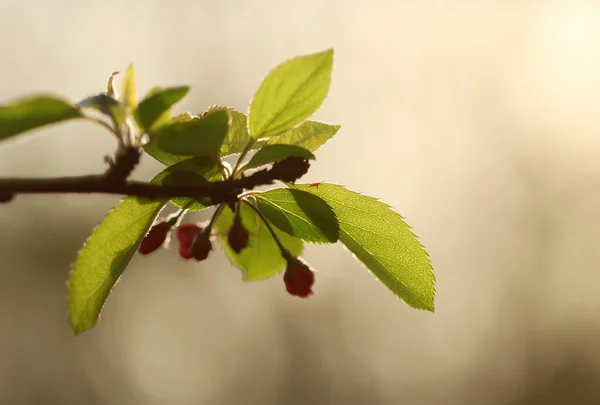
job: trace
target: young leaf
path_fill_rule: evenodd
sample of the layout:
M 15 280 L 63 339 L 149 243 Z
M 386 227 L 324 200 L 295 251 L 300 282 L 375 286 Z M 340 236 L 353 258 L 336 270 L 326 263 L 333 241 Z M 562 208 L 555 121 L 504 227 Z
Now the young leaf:
M 227 234 L 233 223 L 234 213 L 226 206 L 217 219 L 215 225 L 219 239 L 224 248 L 225 252 L 232 264 L 239 268 L 243 274 L 243 279 L 247 281 L 262 280 L 275 275 L 285 268 L 286 262 L 281 255 L 280 250 L 266 226 L 255 212 L 245 204 L 240 204 L 240 213 L 243 225 L 250 233 L 248 246 L 237 255 L 229 246 Z M 274 227 L 275 232 L 283 245 L 295 256 L 299 256 L 303 250 L 303 244 L 301 240 L 292 237 Z
M 200 119 L 200 117 L 196 115 L 194 115 L 188 112 L 186 112 L 173 117 L 169 120 L 173 123 L 177 123 L 190 121 L 196 119 Z
M 101 93 L 93 96 L 88 97 L 77 104 L 80 108 L 89 108 L 94 109 L 100 112 L 105 114 L 110 115 L 112 111 L 120 105 L 118 100 L 105 93 Z
M 166 166 L 170 166 L 190 158 L 189 156 L 181 155 L 177 155 L 165 152 L 159 148 L 156 142 L 150 142 L 144 146 L 144 151 L 158 161 Z M 160 128 L 168 124 L 172 124 L 190 121 L 194 119 L 200 119 L 198 117 L 188 113 L 182 114 L 175 117 L 171 117 L 170 110 L 164 113 L 169 115 L 166 119 L 163 115 L 154 125 L 152 130 L 149 134 L 152 139 L 152 133 L 157 131 Z
M 190 156 L 173 154 L 162 151 L 157 145 L 156 142 L 151 142 L 143 147 L 145 152 L 161 163 L 167 166 L 170 166 L 190 158 Z M 170 123 L 172 124 L 186 122 L 193 120 L 198 120 L 201 118 L 188 113 L 184 113 L 171 118 L 169 110 L 168 119 L 164 119 L 162 118 L 154 124 L 153 132 L 157 131 L 161 127 Z
M 144 100 L 140 102 L 135 112 L 135 118 L 142 132 L 147 133 L 151 131 L 154 125 L 168 122 L 171 116 L 170 107 L 182 99 L 189 92 L 189 87 L 185 86 L 175 87 L 165 89 L 157 88 L 151 90 Z
M 171 122 L 172 120 L 172 112 L 170 106 L 166 106 L 170 100 L 170 97 L 164 98 L 159 96 L 158 99 L 162 101 L 168 101 L 164 104 L 166 108 L 157 117 L 156 115 L 161 108 L 163 104 L 153 101 L 147 100 L 162 93 L 166 90 L 159 86 L 155 86 L 148 91 L 143 99 L 138 106 L 134 115 L 139 128 L 145 133 L 147 133 Z M 140 107 L 142 104 L 146 104 L 141 111 Z M 155 108 L 157 103 L 159 108 Z
M 127 197 L 120 202 L 103 220 L 94 230 L 79 253 L 70 273 L 68 298 L 69 304 L 69 318 L 74 333 L 78 334 L 94 326 L 98 320 L 103 306 L 111 290 L 122 274 L 154 220 L 168 199 L 152 199 L 133 197 Z M 184 165 L 179 167 L 175 165 L 166 169 L 152 180 L 152 184 L 179 184 L 182 177 L 186 180 L 182 183 L 189 181 L 188 167 Z
M 300 125 L 281 134 L 268 139 L 266 143 L 268 145 L 282 144 L 300 146 L 314 153 L 318 149 L 336 134 L 340 127 L 339 125 L 330 125 L 325 123 L 314 121 L 305 121 Z
M 126 117 L 131 117 L 138 104 L 138 99 L 137 88 L 135 78 L 134 68 L 132 64 L 130 64 L 127 69 L 124 76 L 122 84 L 122 99 L 121 99 L 123 110 L 123 115 Z
M 190 156 L 176 155 L 165 152 L 158 148 L 157 144 L 152 142 L 144 146 L 144 151 L 158 161 L 166 166 L 171 166 L 178 163 L 190 158 Z
M 316 121 L 307 120 L 298 126 L 271 138 L 258 140 L 252 145 L 251 150 L 261 149 L 265 144 L 272 145 L 292 145 L 299 146 L 312 152 L 314 152 L 318 149 L 336 134 L 340 127 L 339 125 L 332 125 Z M 227 109 L 232 116 L 232 121 L 228 133 L 221 146 L 221 157 L 241 153 L 250 139 L 247 127 L 247 115 L 230 107 L 215 106 L 208 111 Z
M 275 226 L 288 234 L 308 242 L 317 243 L 336 243 L 339 237 L 339 226 L 338 221 L 332 209 L 325 201 L 313 194 L 301 190 L 291 189 L 276 189 L 265 192 L 255 194 L 258 208 Z
M 26 131 L 50 124 L 75 118 L 80 118 L 82 115 L 78 108 L 68 102 L 56 97 L 47 95 L 40 95 L 16 100 L 9 104 L 0 106 L 0 141 L 7 139 Z
M 164 152 L 177 155 L 196 156 L 202 156 L 217 159 L 222 142 L 228 131 L 230 119 L 228 111 L 223 110 L 221 111 L 216 111 L 198 119 L 194 119 L 187 121 L 171 123 L 161 127 L 149 135 L 151 139 L 150 143 L 155 143 L 158 148 Z
M 268 138 L 294 127 L 302 122 L 317 110 L 327 95 L 330 85 L 333 60 L 333 49 L 318 53 L 294 58 L 278 66 L 264 79 L 257 91 L 251 103 L 249 111 L 249 125 L 250 135 L 254 138 Z
M 207 113 L 224 110 L 228 111 L 231 117 L 231 120 L 228 132 L 221 145 L 220 152 L 221 157 L 223 157 L 234 154 L 241 153 L 244 149 L 246 145 L 251 139 L 248 133 L 247 126 L 247 118 L 245 114 L 232 108 L 220 106 L 214 106 L 207 111 Z
M 116 71 L 114 72 L 112 72 L 112 73 L 108 80 L 106 90 L 106 94 L 111 97 L 117 100 L 118 96 L 118 95 L 115 88 L 115 78 L 120 72 Z
M 267 145 L 258 150 L 245 167 L 246 169 L 250 169 L 282 160 L 290 156 L 302 157 L 308 159 L 314 160 L 315 156 L 309 151 L 301 147 L 292 145 Z
M 119 101 L 108 94 L 101 93 L 87 98 L 79 102 L 78 105 L 81 108 L 88 108 L 96 110 L 110 117 L 115 126 L 118 127 L 123 123 L 123 116 Z
M 428 254 L 400 215 L 391 210 L 389 206 L 371 197 L 364 196 L 337 185 L 321 183 L 318 187 L 309 185 L 297 185 L 293 187 L 319 196 L 332 207 L 338 219 L 340 227 L 340 241 L 382 282 L 409 305 L 417 309 L 434 310 L 435 279 Z

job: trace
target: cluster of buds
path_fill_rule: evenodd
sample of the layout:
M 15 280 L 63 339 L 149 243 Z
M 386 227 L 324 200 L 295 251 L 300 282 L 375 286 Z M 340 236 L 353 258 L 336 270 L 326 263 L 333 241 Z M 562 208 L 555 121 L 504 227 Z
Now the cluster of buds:
M 198 261 L 206 260 L 212 248 L 210 237 L 211 229 L 210 225 L 204 227 L 194 223 L 186 223 L 177 227 L 176 234 L 179 245 L 179 253 L 181 257 L 188 260 L 193 258 Z M 315 281 L 314 272 L 302 259 L 291 256 L 288 251 L 282 250 L 287 263 L 283 278 L 286 290 L 291 295 L 303 298 L 313 295 L 312 287 Z M 141 254 L 146 255 L 164 245 L 172 229 L 177 224 L 177 217 L 159 222 L 152 226 L 144 238 L 138 250 Z M 231 227 L 227 235 L 228 244 L 235 253 L 240 254 L 249 244 L 249 233 L 242 223 L 238 206 Z
M 209 253 L 212 249 L 212 245 L 210 239 L 210 230 L 206 227 L 202 227 L 196 224 L 190 223 L 178 226 L 177 233 L 177 238 L 180 244 L 179 249 L 179 253 L 183 258 L 188 259 L 194 258 L 198 261 L 204 260 L 208 257 Z
M 180 244 L 179 251 L 180 255 L 186 259 L 194 258 L 199 261 L 206 259 L 209 253 L 212 249 L 210 238 L 210 232 L 207 228 L 191 223 L 181 225 L 177 229 L 177 238 Z M 139 253 L 146 255 L 153 252 L 165 244 L 172 229 L 177 222 L 176 218 L 155 223 L 151 228 L 144 238 L 138 249 Z
M 177 228 L 176 235 L 179 242 L 179 255 L 185 259 L 195 259 L 199 261 L 205 260 L 208 256 L 212 248 L 210 237 L 210 226 L 203 226 L 193 223 L 187 223 L 181 225 Z M 177 217 L 159 222 L 153 225 L 147 233 L 138 249 L 141 254 L 146 255 L 153 252 L 165 244 L 173 227 L 177 222 Z M 231 248 L 238 254 L 249 245 L 249 233 L 243 225 L 238 211 L 234 217 L 233 223 L 228 233 L 228 241 Z

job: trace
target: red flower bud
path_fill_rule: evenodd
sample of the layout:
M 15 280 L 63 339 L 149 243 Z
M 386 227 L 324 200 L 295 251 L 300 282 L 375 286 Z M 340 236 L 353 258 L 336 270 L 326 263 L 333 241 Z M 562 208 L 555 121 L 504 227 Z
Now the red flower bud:
M 199 261 L 205 260 L 208 256 L 210 251 L 212 250 L 212 246 L 209 235 L 205 233 L 202 233 L 195 242 L 191 245 L 191 252 L 196 260 Z
M 180 225 L 177 229 L 177 238 L 180 243 L 185 244 L 191 244 L 198 234 L 202 232 L 202 228 L 196 224 L 192 223 L 185 223 L 187 224 Z
M 147 233 L 138 249 L 139 253 L 146 255 L 156 250 L 163 245 L 171 228 L 172 224 L 168 221 L 164 221 L 152 226 L 148 233 Z
M 194 258 L 199 261 L 206 259 L 209 253 L 212 249 L 212 245 L 210 241 L 210 235 L 201 227 L 195 224 L 184 224 L 177 229 L 177 237 L 180 243 L 179 252 L 182 257 L 186 259 Z
M 185 259 L 190 259 L 194 256 L 191 251 L 191 244 L 188 244 L 180 243 L 179 250 L 179 255 Z
M 314 283 L 314 272 L 303 262 L 296 258 L 288 259 L 287 267 L 283 277 L 287 292 L 292 295 L 304 298 L 310 297 L 313 293 L 311 288 Z
M 249 233 L 246 228 L 242 225 L 240 216 L 236 215 L 232 226 L 229 231 L 228 236 L 228 241 L 231 248 L 238 254 L 248 245 L 249 239 Z

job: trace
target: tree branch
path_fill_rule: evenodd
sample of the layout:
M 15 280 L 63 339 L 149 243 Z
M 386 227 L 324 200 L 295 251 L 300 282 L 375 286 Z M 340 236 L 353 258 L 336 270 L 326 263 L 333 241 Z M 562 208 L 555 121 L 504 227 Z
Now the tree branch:
M 0 179 L 0 201 L 7 201 L 17 194 L 45 194 L 68 193 L 97 193 L 116 194 L 152 198 L 165 198 L 186 197 L 197 198 L 208 197 L 212 199 L 214 203 L 227 202 L 233 194 L 237 195 L 244 189 L 251 189 L 261 185 L 271 184 L 276 180 L 269 170 L 265 169 L 254 173 L 247 177 L 235 180 L 218 181 L 204 185 L 155 185 L 150 183 L 135 181 L 115 182 L 105 175 L 94 175 L 53 178 L 10 178 Z
M 91 193 L 115 194 L 151 198 L 173 198 L 178 197 L 201 198 L 207 197 L 211 199 L 213 204 L 226 203 L 236 201 L 239 194 L 245 190 L 250 190 L 258 186 L 273 184 L 275 180 L 293 182 L 308 171 L 308 160 L 295 157 L 289 157 L 277 163 L 270 168 L 258 171 L 246 177 L 196 185 L 157 185 L 145 182 L 122 180 L 122 176 L 115 176 L 114 164 L 104 175 L 89 175 L 70 177 L 48 178 L 0 178 L 0 202 L 7 202 L 19 194 Z

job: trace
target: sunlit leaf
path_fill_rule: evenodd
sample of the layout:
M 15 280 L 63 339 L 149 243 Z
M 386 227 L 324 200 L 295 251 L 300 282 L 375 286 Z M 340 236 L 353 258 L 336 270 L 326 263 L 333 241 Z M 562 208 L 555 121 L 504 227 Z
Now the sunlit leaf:
M 138 100 L 137 87 L 135 77 L 135 73 L 133 64 L 130 64 L 127 69 L 124 76 L 122 84 L 122 92 L 121 101 L 123 109 L 123 114 L 126 118 L 132 116 L 138 104 Z
M 291 189 L 275 189 L 265 192 L 255 194 L 257 204 L 261 212 L 276 226 L 288 234 L 308 242 L 317 243 L 336 243 L 339 237 L 339 225 L 336 217 L 332 209 L 325 201 L 313 194 L 301 190 Z
M 127 197 L 111 210 L 93 232 L 80 251 L 70 273 L 68 298 L 69 304 L 69 318 L 73 331 L 78 334 L 94 326 L 98 320 L 103 306 L 111 290 L 121 276 L 151 225 L 168 199 L 155 199 L 132 197 Z M 175 165 L 166 169 L 152 180 L 152 184 L 189 184 L 189 163 L 179 166 Z
M 434 311 L 435 278 L 428 254 L 401 216 L 395 212 L 386 204 L 374 198 L 365 196 L 338 185 L 321 183 L 317 186 L 305 185 L 295 185 L 295 189 L 303 190 L 319 196 L 333 208 L 340 225 L 340 241 L 385 285 L 413 308 Z
M 229 113 L 225 110 L 216 111 L 200 118 L 187 121 L 170 123 L 159 128 L 150 134 L 150 143 L 156 143 L 156 147 L 164 152 L 175 155 L 198 156 L 210 157 L 216 160 L 218 158 L 221 145 L 228 131 L 230 119 Z
M 135 113 L 136 120 L 141 131 L 144 133 L 150 132 L 156 124 L 156 128 L 168 123 L 171 116 L 171 106 L 181 100 L 189 92 L 189 87 L 185 86 L 162 89 L 156 88 L 151 90 L 144 100 L 140 102 Z
M 221 106 L 214 106 L 206 112 L 209 113 L 221 110 L 227 110 L 231 116 L 231 120 L 228 132 L 221 145 L 220 152 L 221 158 L 229 155 L 241 153 L 244 149 L 246 145 L 251 139 L 248 133 L 247 126 L 247 118 L 245 114 L 232 108 Z
M 0 105 L 0 141 L 18 135 L 23 132 L 51 124 L 82 117 L 82 115 L 77 107 L 62 99 L 47 94 L 18 99 L 6 105 Z
M 327 95 L 330 85 L 333 60 L 333 50 L 330 49 L 319 53 L 302 56 L 291 59 L 275 68 L 263 81 L 259 87 L 251 103 L 249 113 L 249 125 L 250 135 L 254 138 L 268 138 L 290 129 L 304 121 L 317 110 Z
M 284 132 L 281 134 L 268 139 L 266 143 L 268 145 L 273 145 L 280 144 L 300 146 L 314 153 L 318 149 L 334 136 L 341 127 L 338 125 L 332 125 L 320 122 L 308 120 L 296 127 Z
M 200 119 L 200 117 L 196 115 L 194 115 L 188 112 L 186 112 L 173 117 L 170 120 L 171 123 L 187 122 L 196 119 Z
M 144 151 L 158 161 L 166 166 L 170 166 L 190 158 L 190 156 L 172 154 L 164 151 L 159 148 L 156 142 L 150 142 L 144 146 Z M 167 124 L 185 122 L 200 118 L 189 113 L 185 113 L 171 118 L 171 114 L 170 111 L 168 117 L 161 117 L 154 125 L 153 131 L 156 131 L 160 128 L 167 125 Z

